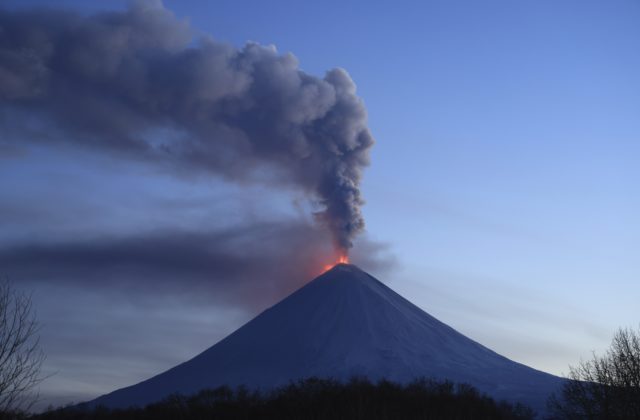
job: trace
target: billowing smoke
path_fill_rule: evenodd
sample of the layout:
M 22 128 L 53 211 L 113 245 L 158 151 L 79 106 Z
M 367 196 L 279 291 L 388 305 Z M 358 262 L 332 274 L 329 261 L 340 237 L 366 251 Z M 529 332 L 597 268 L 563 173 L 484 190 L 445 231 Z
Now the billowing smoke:
M 103 13 L 87 17 L 60 11 L 0 12 L 0 126 L 4 134 L 0 138 L 0 146 L 15 148 L 26 142 L 41 142 L 58 146 L 70 145 L 155 163 L 179 172 L 211 172 L 234 181 L 266 182 L 292 186 L 303 191 L 320 206 L 316 216 L 330 231 L 338 249 L 344 253 L 351 247 L 354 236 L 363 230 L 362 199 L 359 186 L 373 138 L 366 125 L 366 111 L 348 74 L 343 69 L 332 69 L 322 79 L 300 71 L 296 58 L 290 54 L 279 54 L 274 47 L 250 43 L 239 49 L 194 33 L 187 22 L 178 19 L 159 2 L 134 2 L 127 11 Z

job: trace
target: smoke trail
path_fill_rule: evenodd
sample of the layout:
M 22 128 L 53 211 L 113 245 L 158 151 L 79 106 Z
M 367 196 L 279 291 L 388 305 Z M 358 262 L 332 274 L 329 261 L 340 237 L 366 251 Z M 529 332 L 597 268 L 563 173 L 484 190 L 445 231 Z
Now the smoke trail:
M 0 139 L 0 148 L 27 142 L 39 142 L 85 148 L 165 165 L 177 171 L 208 171 L 235 181 L 258 181 L 290 184 L 310 194 L 323 207 L 315 216 L 331 231 L 337 248 L 345 253 L 351 246 L 354 236 L 364 229 L 359 186 L 373 138 L 366 125 L 366 110 L 348 74 L 343 69 L 332 69 L 321 79 L 299 70 L 297 59 L 291 54 L 280 55 L 274 47 L 250 43 L 239 49 L 217 42 L 206 36 L 195 36 L 187 22 L 178 19 L 159 2 L 139 1 L 123 12 L 102 13 L 87 17 L 60 11 L 0 12 L 0 127 L 5 134 Z

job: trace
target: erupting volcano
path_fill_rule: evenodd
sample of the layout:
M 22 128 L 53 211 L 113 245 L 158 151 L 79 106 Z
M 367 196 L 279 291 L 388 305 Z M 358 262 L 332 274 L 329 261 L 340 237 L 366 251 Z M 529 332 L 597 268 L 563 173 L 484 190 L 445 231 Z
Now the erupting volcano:
M 468 383 L 496 398 L 525 403 L 538 410 L 544 410 L 546 398 L 561 385 L 562 379 L 512 361 L 469 339 L 426 313 L 356 266 L 343 263 L 338 264 L 191 360 L 136 385 L 121 389 L 89 402 L 90 406 L 104 405 L 110 407 L 142 406 L 175 393 L 192 394 L 205 388 L 245 385 L 250 388 L 267 390 L 299 379 L 313 377 L 347 380 L 353 376 L 365 376 L 375 381 L 384 378 L 403 383 L 422 377 Z

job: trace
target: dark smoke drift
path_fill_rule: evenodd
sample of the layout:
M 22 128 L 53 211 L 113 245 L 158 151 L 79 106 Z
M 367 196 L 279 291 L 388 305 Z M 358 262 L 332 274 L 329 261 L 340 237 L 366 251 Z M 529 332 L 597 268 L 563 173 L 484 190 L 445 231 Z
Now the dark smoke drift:
M 234 181 L 260 181 L 292 186 L 308 193 L 321 207 L 316 216 L 331 232 L 338 250 L 344 253 L 351 247 L 354 236 L 363 230 L 362 201 L 359 185 L 373 139 L 366 125 L 366 111 L 348 74 L 342 69 L 331 70 L 321 79 L 300 71 L 296 58 L 290 54 L 279 55 L 274 47 L 250 43 L 240 49 L 194 34 L 187 22 L 177 19 L 158 2 L 134 2 L 128 11 L 105 13 L 85 17 L 70 13 L 53 11 L 14 12 L 0 11 L 0 126 L 4 134 L 0 140 L 10 146 L 33 141 L 63 146 L 69 144 L 102 152 L 155 163 L 179 172 L 211 172 Z

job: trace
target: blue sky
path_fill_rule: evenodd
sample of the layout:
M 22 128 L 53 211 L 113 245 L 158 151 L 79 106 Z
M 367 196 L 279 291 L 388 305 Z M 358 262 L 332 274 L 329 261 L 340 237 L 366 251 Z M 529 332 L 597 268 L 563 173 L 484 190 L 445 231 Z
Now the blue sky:
M 638 326 L 640 287 L 638 197 L 640 142 L 640 4 L 633 1 L 501 1 L 355 2 L 231 1 L 203 2 L 166 0 L 164 5 L 202 32 L 239 47 L 247 41 L 276 45 L 280 52 L 293 52 L 304 71 L 317 76 L 334 67 L 347 69 L 368 109 L 370 129 L 377 141 L 363 183 L 368 239 L 384 244 L 384 252 L 395 261 L 394 267 L 376 272 L 390 286 L 439 319 L 507 357 L 558 375 L 593 350 L 603 351 L 617 326 Z M 0 161 L 0 194 L 20 208 L 32 210 L 9 224 L 0 223 L 1 244 L 45 242 L 54 238 L 149 230 L 162 226 L 224 225 L 230 220 L 252 220 L 266 203 L 272 214 L 305 214 L 303 198 L 290 191 L 171 176 L 141 165 L 133 166 L 106 158 L 78 159 L 75 151 L 42 151 Z M 107 289 L 91 290 L 43 285 L 34 290 L 48 354 L 48 370 L 57 372 L 42 388 L 61 401 L 97 394 L 137 381 L 194 355 L 243 323 L 257 311 L 230 304 L 144 298 L 132 303 Z M 143 329 L 145 340 L 116 348 L 103 358 L 94 346 L 67 348 L 61 331 L 99 331 L 103 337 L 114 330 L 128 342 Z M 85 13 L 126 7 L 126 2 L 36 1 L 5 1 L 9 9 L 34 6 L 67 7 Z M 108 370 L 108 379 L 96 382 L 95 375 Z M 161 339 L 167 335 L 181 338 L 168 345 Z M 86 217 L 70 217 L 70 206 Z

